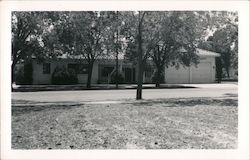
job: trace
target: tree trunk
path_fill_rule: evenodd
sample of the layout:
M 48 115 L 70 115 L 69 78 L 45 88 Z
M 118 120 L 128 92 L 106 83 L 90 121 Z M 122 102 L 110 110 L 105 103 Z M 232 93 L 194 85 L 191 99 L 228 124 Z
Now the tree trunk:
M 12 63 L 11 68 L 11 88 L 13 92 L 13 84 L 15 80 L 14 79 L 14 75 L 15 65 L 16 64 Z
M 138 73 L 137 88 L 137 92 L 136 99 L 138 100 L 142 99 L 142 90 L 143 76 L 142 63 L 139 59 L 138 68 Z
M 156 83 L 155 86 L 157 88 L 161 87 L 160 86 L 160 83 Z
M 229 67 L 226 67 L 227 77 L 228 78 L 230 78 Z
M 142 27 L 141 25 L 142 21 L 140 20 L 140 16 L 139 17 L 138 33 L 138 74 L 137 85 L 137 89 L 136 100 L 138 100 L 142 99 L 142 91 L 143 75 L 143 68 L 142 57 L 143 59 L 142 50 Z M 139 16 L 140 14 L 140 13 L 139 11 Z
M 160 83 L 159 78 L 160 77 L 158 71 L 157 73 L 157 79 L 155 85 L 156 88 L 159 88 L 160 87 Z
M 88 68 L 88 73 L 87 84 L 87 88 L 91 88 L 91 84 L 92 74 L 93 66 L 94 62 L 90 62 Z
M 217 82 L 220 83 L 221 83 L 222 75 L 222 66 L 221 59 L 217 57 L 216 60 L 216 74 Z
M 116 89 L 118 89 L 118 49 L 116 52 L 116 76 L 115 77 Z
M 115 78 L 116 76 L 115 81 L 116 85 L 116 89 L 118 89 L 118 56 L 119 52 L 118 47 L 118 35 L 119 35 L 118 31 L 119 33 L 118 28 L 117 26 L 116 35 L 116 47 L 115 45 L 116 49 L 116 74 Z M 118 12 L 116 12 L 116 19 L 118 22 Z
M 160 87 L 161 79 L 161 66 L 157 66 L 156 80 L 156 85 L 155 83 L 156 88 L 159 88 Z

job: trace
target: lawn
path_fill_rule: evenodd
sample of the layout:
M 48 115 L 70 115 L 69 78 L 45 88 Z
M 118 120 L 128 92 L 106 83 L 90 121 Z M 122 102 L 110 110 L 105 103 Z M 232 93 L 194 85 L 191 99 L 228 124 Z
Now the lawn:
M 218 98 L 214 99 L 210 98 L 166 99 L 149 100 L 145 100 L 137 102 L 130 100 L 122 103 L 112 104 L 82 104 L 78 103 L 52 104 L 41 104 L 35 106 L 33 102 L 25 101 L 13 101 L 12 112 L 12 148 L 15 149 L 233 149 L 237 148 L 238 114 L 238 102 L 236 97 L 229 97 L 227 98 Z

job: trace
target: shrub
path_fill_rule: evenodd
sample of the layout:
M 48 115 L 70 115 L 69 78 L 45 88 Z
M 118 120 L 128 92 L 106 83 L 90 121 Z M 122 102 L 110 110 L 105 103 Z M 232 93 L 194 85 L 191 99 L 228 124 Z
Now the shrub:
M 154 83 L 158 82 L 156 81 L 159 80 L 159 83 L 164 83 L 165 82 L 165 78 L 163 73 L 160 74 L 160 77 L 158 77 L 158 73 L 156 70 L 153 74 L 152 79 L 153 84 Z M 159 78 L 159 79 L 158 80 L 158 78 Z
M 23 64 L 25 65 L 23 66 L 14 72 L 15 80 L 16 84 L 32 84 L 33 80 L 32 76 L 33 68 L 32 63 L 26 62 L 28 63 Z
M 24 84 L 24 73 L 23 68 L 18 69 L 16 72 L 15 70 L 14 76 L 16 77 L 14 77 L 16 85 L 17 84 Z
M 78 83 L 78 80 L 77 75 L 75 71 L 76 70 L 70 69 L 68 69 L 68 81 L 70 84 L 74 84 Z
M 64 67 L 59 67 L 57 66 L 54 70 L 53 74 L 52 72 L 51 83 L 54 84 L 74 84 L 78 83 L 78 80 L 76 72 L 72 69 L 67 69 L 63 66 Z
M 119 83 L 117 84 L 120 84 L 124 82 L 124 78 L 122 74 L 118 73 L 117 77 L 116 78 L 116 73 L 114 73 L 111 77 L 111 83 L 113 84 L 117 82 Z
M 28 62 L 30 63 L 25 63 L 24 66 L 24 76 L 25 80 L 24 78 L 24 84 L 32 84 L 33 80 L 33 76 L 32 78 L 33 74 L 33 68 L 32 63 Z

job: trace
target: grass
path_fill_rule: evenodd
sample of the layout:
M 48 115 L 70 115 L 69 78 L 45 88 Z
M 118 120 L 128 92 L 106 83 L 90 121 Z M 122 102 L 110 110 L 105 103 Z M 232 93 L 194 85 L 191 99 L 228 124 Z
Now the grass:
M 12 112 L 12 148 L 15 149 L 233 149 L 237 148 L 237 125 L 238 118 L 237 99 L 233 96 L 226 99 L 197 98 L 187 99 L 160 99 L 152 101 L 148 100 L 144 100 L 139 102 L 130 101 L 120 104 L 66 104 L 54 105 L 50 104 L 38 105 L 32 105 L 32 103 L 27 101 L 13 101 Z M 18 103 L 24 105 L 14 105 Z

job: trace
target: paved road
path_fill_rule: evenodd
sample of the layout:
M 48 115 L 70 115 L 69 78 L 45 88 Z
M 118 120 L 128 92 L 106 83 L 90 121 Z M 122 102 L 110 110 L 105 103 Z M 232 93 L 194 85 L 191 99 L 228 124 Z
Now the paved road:
M 85 90 L 81 91 L 52 91 L 30 92 L 12 92 L 12 99 L 19 100 L 25 100 L 41 102 L 75 102 L 98 101 L 103 101 L 129 99 L 135 99 L 136 90 Z M 238 88 L 237 84 L 198 84 L 196 85 L 191 85 L 199 88 L 179 89 L 143 89 L 143 99 L 169 98 L 180 98 L 203 97 L 217 97 L 232 96 L 237 95 Z

